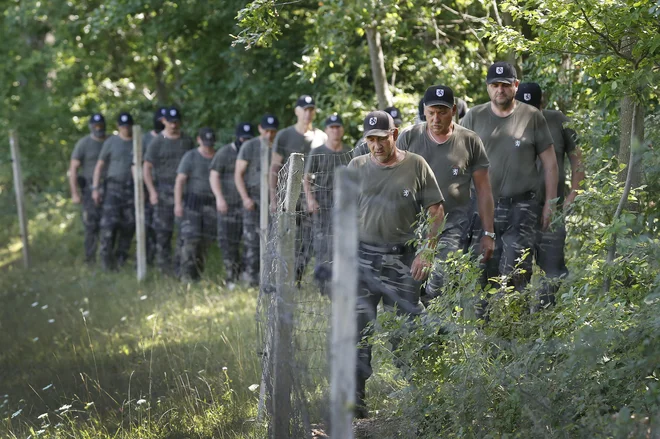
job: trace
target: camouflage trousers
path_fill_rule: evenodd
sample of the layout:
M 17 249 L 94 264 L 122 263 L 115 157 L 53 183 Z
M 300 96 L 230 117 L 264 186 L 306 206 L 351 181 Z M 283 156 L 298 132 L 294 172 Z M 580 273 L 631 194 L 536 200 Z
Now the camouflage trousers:
M 145 228 L 146 238 L 145 242 L 146 246 L 146 258 L 149 265 L 153 264 L 155 258 L 156 240 L 156 234 L 155 230 L 153 226 L 153 216 L 154 208 L 149 201 L 148 197 L 148 193 L 145 188 L 145 194 L 147 194 L 145 198 L 144 214 Z
M 102 215 L 100 223 L 100 257 L 103 270 L 109 270 L 119 268 L 126 262 L 135 230 L 135 215 L 133 185 L 132 180 L 122 182 L 107 180 L 103 200 Z
M 300 285 L 306 268 L 311 258 L 313 249 L 312 226 L 312 215 L 299 208 L 297 212 L 301 212 L 296 217 L 296 248 L 295 246 L 296 256 L 295 260 L 296 268 L 296 283 Z
M 396 312 L 401 315 L 415 316 L 421 314 L 423 310 L 419 295 L 422 282 L 414 280 L 410 271 L 415 255 L 415 249 L 404 244 L 384 245 L 376 245 L 360 243 L 358 253 L 359 272 L 357 310 L 357 325 L 359 342 L 357 365 L 357 392 L 358 402 L 364 398 L 364 389 L 366 381 L 372 374 L 371 360 L 372 354 L 372 348 L 368 340 L 372 326 L 368 324 L 376 319 L 378 303 L 382 300 L 386 311 L 390 311 L 396 308 Z
M 82 220 L 84 228 L 84 239 L 85 261 L 88 263 L 94 263 L 96 259 L 96 254 L 99 240 L 100 224 L 102 213 L 102 206 L 97 206 L 92 198 L 91 191 L 86 188 L 82 189 Z
M 174 214 L 174 200 L 173 185 L 161 183 L 157 185 L 158 199 L 158 204 L 153 207 L 153 217 L 152 222 L 155 233 L 155 256 L 156 264 L 163 273 L 169 273 L 172 268 L 172 244 L 173 232 L 177 223 Z M 175 252 L 174 270 L 178 272 L 178 257 L 179 253 Z
M 258 285 L 260 278 L 260 242 L 261 238 L 260 233 L 260 208 L 259 204 L 255 204 L 254 209 L 250 210 L 243 209 L 243 244 L 244 248 L 243 259 L 245 270 L 251 285 Z
M 231 206 L 230 204 L 227 214 L 217 213 L 217 224 L 218 242 L 222 255 L 225 271 L 225 278 L 227 282 L 236 282 L 242 270 L 242 265 L 240 255 L 240 247 L 241 237 L 243 233 L 243 209 L 238 206 Z
M 313 246 L 315 258 L 314 277 L 319 287 L 321 294 L 330 295 L 330 285 L 332 278 L 333 245 L 332 222 L 332 208 L 320 209 L 320 210 L 312 215 Z
M 207 203 L 194 206 L 186 206 L 181 224 L 181 230 L 180 234 L 182 242 L 180 253 L 180 267 L 182 280 L 194 280 L 199 279 L 204 269 L 206 256 L 210 244 L 214 239 L 217 233 L 217 214 L 215 203 Z
M 555 303 L 555 294 L 558 290 L 561 279 L 565 278 L 569 273 L 565 263 L 564 249 L 566 237 L 566 231 L 564 223 L 554 226 L 552 224 L 550 229 L 545 232 L 538 230 L 534 251 L 537 265 L 544 271 L 545 277 L 542 282 L 542 287 L 537 293 L 537 299 L 540 306 L 544 306 Z

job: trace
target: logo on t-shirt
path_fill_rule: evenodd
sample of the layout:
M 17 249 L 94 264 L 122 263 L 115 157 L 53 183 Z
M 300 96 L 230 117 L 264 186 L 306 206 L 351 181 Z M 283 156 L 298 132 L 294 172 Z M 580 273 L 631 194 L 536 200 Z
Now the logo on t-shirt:
M 405 197 L 409 197 L 410 193 L 410 190 L 408 189 L 404 189 L 402 193 L 403 196 Z
M 516 139 L 514 143 L 514 144 L 516 148 L 520 147 L 521 143 L 521 140 L 517 139 Z
M 459 174 L 459 167 L 457 166 L 453 166 L 452 169 L 452 175 L 454 176 L 458 176 Z

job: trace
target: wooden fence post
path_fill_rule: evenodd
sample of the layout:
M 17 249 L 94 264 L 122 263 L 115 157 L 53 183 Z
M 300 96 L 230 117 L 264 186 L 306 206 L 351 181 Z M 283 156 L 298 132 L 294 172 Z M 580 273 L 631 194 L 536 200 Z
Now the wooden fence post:
M 142 142 L 142 131 L 140 125 L 133 125 L 133 142 L 134 184 L 135 217 L 136 231 L 136 249 L 137 271 L 137 280 L 142 281 L 146 276 L 147 271 L 146 254 L 146 238 L 144 208 L 144 189 L 142 163 L 143 159 Z
M 357 320 L 356 312 L 358 284 L 358 176 L 355 171 L 344 168 L 335 170 L 334 187 L 335 205 L 333 209 L 333 259 L 331 335 L 331 360 L 330 434 L 333 439 L 353 439 L 352 422 L 356 388 L 357 338 Z
M 293 297 L 296 272 L 295 263 L 296 213 L 296 205 L 301 192 L 303 172 L 303 154 L 293 153 L 288 160 L 288 174 L 284 204 L 278 222 L 278 256 L 281 261 L 278 265 L 276 282 L 274 354 L 273 393 L 273 426 L 272 431 L 274 439 L 289 439 L 291 434 L 290 430 L 292 409 L 291 405 L 292 373 L 291 367 L 293 355 L 292 342 Z
M 270 160 L 271 149 L 262 138 L 260 148 L 260 228 L 260 283 L 262 290 L 266 282 L 267 273 L 266 260 L 266 252 L 268 240 L 269 212 L 269 190 Z M 257 421 L 262 421 L 266 405 L 266 400 L 271 394 L 270 371 L 271 373 L 272 334 L 267 330 L 262 353 L 262 367 L 263 369 L 261 378 L 257 417 Z M 270 323 L 267 319 L 266 325 L 267 329 Z
M 25 208 L 24 195 L 24 191 L 20 159 L 18 136 L 13 129 L 10 133 L 10 145 L 12 161 L 14 186 L 16 198 L 20 231 L 22 242 L 22 251 L 24 268 L 28 269 L 30 265 L 28 227 Z

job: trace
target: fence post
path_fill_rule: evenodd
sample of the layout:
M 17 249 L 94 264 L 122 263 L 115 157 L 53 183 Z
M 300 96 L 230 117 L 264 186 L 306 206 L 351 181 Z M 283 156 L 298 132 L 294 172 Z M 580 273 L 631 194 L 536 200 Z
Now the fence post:
M 20 231 L 22 242 L 22 251 L 24 268 L 28 269 L 30 265 L 29 248 L 29 243 L 27 217 L 25 209 L 23 181 L 21 168 L 18 137 L 15 131 L 10 131 L 10 145 L 12 161 L 14 186 L 16 198 L 19 221 Z
M 260 285 L 264 288 L 267 270 L 266 263 L 266 251 L 268 240 L 269 212 L 269 191 L 270 157 L 271 151 L 269 147 L 262 138 L 260 148 L 260 238 Z M 260 386 L 260 392 L 258 405 L 257 420 L 262 421 L 268 395 L 271 395 L 270 382 L 270 374 L 272 343 L 272 339 L 267 331 L 262 354 L 263 358 L 262 365 L 263 369 Z
M 137 280 L 142 281 L 145 277 L 147 272 L 146 253 L 146 242 L 144 208 L 144 189 L 142 163 L 143 159 L 142 154 L 142 131 L 140 125 L 133 125 L 133 150 L 134 156 L 133 160 L 134 166 L 134 191 L 136 230 L 136 249 L 137 271 Z
M 331 337 L 330 416 L 330 434 L 333 439 L 353 439 L 352 422 L 356 388 L 357 336 L 357 320 L 356 312 L 358 285 L 358 176 L 355 171 L 344 168 L 335 170 L 334 187 L 335 206 L 333 210 L 333 259 Z
M 293 357 L 292 340 L 293 296 L 296 272 L 295 265 L 296 213 L 296 205 L 301 192 L 303 169 L 303 155 L 295 153 L 288 158 L 288 174 L 284 204 L 278 223 L 278 255 L 282 262 L 278 265 L 276 283 L 275 318 L 274 366 L 273 381 L 273 426 L 272 431 L 274 439 L 286 439 L 290 438 L 292 376 L 291 361 Z

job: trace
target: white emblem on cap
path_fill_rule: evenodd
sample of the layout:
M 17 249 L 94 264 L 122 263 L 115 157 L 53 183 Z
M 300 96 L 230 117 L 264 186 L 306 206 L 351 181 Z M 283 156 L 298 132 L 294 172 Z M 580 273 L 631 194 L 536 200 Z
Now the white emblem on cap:
M 337 120 L 337 116 L 336 115 L 332 115 L 331 118 L 332 121 L 336 121 Z
M 212 139 L 213 135 L 211 132 L 207 132 L 206 134 L 206 138 L 208 139 Z
M 392 110 L 391 115 L 393 117 L 397 117 L 398 115 L 398 111 L 396 110 Z
M 177 114 L 177 110 L 175 109 L 171 109 L 170 111 L 170 115 L 172 116 L 176 116 Z
M 307 103 L 311 103 L 312 101 L 312 100 L 311 96 L 306 96 L 305 98 L 305 102 Z
M 375 117 L 371 117 L 368 122 L 370 123 L 368 124 L 372 126 L 376 125 L 377 121 L 377 118 Z
M 268 116 L 267 121 L 269 124 L 273 124 L 274 123 L 274 119 L 273 117 L 269 117 Z
M 524 93 L 523 97 L 525 101 L 530 101 L 531 99 L 532 98 L 530 93 Z
M 122 115 L 121 117 L 121 121 L 123 122 L 127 122 L 128 120 L 128 119 L 127 115 Z
M 246 124 L 246 125 L 243 126 L 243 130 L 246 132 L 249 132 L 250 130 L 250 126 Z
M 502 74 L 504 70 L 504 68 L 499 66 L 497 68 L 496 66 L 496 70 L 495 68 L 497 74 Z
M 440 97 L 444 96 L 444 90 L 442 89 L 437 89 L 436 92 L 436 96 Z
M 94 120 L 96 121 L 100 121 L 101 117 L 100 119 L 100 115 L 96 114 L 98 115 L 94 115 Z
M 521 141 L 519 140 L 515 140 L 515 147 L 520 147 L 521 143 Z

